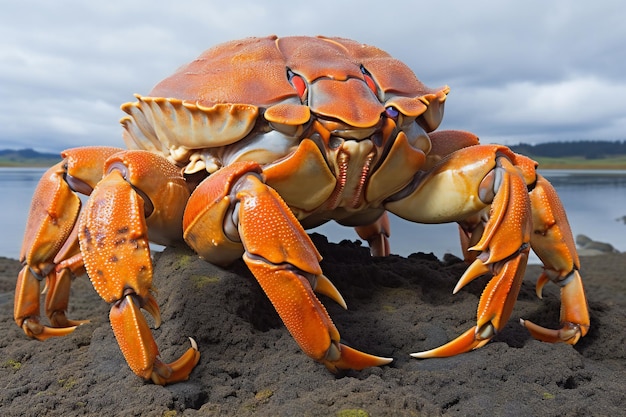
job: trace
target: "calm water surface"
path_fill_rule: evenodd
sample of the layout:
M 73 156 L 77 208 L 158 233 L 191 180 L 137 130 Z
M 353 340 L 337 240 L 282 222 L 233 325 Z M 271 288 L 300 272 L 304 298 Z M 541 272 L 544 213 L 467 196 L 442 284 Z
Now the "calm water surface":
M 552 170 L 542 172 L 554 185 L 564 204 L 574 235 L 584 234 L 596 240 L 610 243 L 621 251 L 626 251 L 626 224 L 620 218 L 626 215 L 626 171 L 579 171 Z M 3 214 L 0 222 L 2 233 L 0 241 L 0 256 L 18 258 L 27 215 L 31 199 L 38 180 L 46 169 L 24 168 L 0 168 L 0 195 L 3 195 Z M 440 258 L 446 253 L 460 254 L 456 224 L 433 225 L 423 225 L 413 224 L 393 216 L 391 244 L 393 253 L 405 255 L 415 252 L 432 252 Z M 346 239 L 354 240 L 358 238 L 353 230 L 333 223 L 329 223 L 314 230 L 328 236 L 330 241 L 336 242 Z

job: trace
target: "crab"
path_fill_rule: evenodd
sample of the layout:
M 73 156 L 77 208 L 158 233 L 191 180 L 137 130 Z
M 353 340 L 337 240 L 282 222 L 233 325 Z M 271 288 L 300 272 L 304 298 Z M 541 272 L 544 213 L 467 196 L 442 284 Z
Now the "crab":
M 498 144 L 480 144 L 475 134 L 462 131 L 435 131 L 440 124 L 449 87 L 430 89 L 420 82 L 408 67 L 380 49 L 343 38 L 270 36 L 233 41 L 212 48 L 156 85 L 147 96 L 136 95 L 136 101 L 122 105 L 123 138 L 128 148 L 86 147 L 62 151 L 62 161 L 44 173 L 33 198 L 20 257 L 23 264 L 16 286 L 14 318 L 26 335 L 39 340 L 66 335 L 85 322 L 67 318 L 71 279 L 86 272 L 99 296 L 111 305 L 110 322 L 124 358 L 135 374 L 160 385 L 187 379 L 201 356 L 196 343 L 174 362 L 163 362 L 142 309 L 160 323 L 159 306 L 151 291 L 152 268 L 150 242 L 173 246 L 184 242 L 208 262 L 225 266 L 242 257 L 303 352 L 333 371 L 385 365 L 392 359 L 364 353 L 341 343 L 339 333 L 315 292 L 323 294 L 346 308 L 345 300 L 320 268 L 321 257 L 305 230 L 331 220 L 354 229 L 369 244 L 373 257 L 390 255 L 388 211 L 412 222 L 431 223 L 458 222 L 466 268 L 453 293 L 481 275 L 492 274 L 478 305 L 476 324 L 456 339 L 440 347 L 411 355 L 420 358 L 452 356 L 484 346 L 507 323 L 519 291 L 531 247 L 545 266 L 537 282 L 537 295 L 549 280 L 561 287 L 561 327 L 555 331 L 521 319 L 521 323 L 538 340 L 574 344 L 589 331 L 589 317 L 576 249 L 564 210 L 552 185 L 536 171 L 537 163 Z M 40 318 L 40 288 L 45 278 L 47 326 Z M 82 205 L 78 194 L 88 196 Z

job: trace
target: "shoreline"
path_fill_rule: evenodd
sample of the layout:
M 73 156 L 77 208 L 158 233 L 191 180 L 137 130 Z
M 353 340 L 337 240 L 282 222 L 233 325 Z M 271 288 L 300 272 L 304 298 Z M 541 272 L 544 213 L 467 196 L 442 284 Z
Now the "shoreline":
M 567 164 L 539 164 L 538 170 L 560 170 L 583 171 L 626 171 L 626 165 L 609 166 L 596 166 L 594 165 L 582 166 L 575 164 L 571 165 Z M 38 168 L 47 169 L 55 164 L 49 165 L 45 164 L 41 165 L 10 165 L 0 164 L 0 168 L 8 168 L 23 169 Z
M 621 162 L 613 163 L 590 162 L 586 163 L 575 163 L 559 162 L 558 158 L 547 160 L 543 160 L 540 158 L 530 158 L 538 162 L 538 169 L 543 170 L 563 170 L 586 171 L 591 171 L 595 170 L 604 171 L 626 171 L 626 163 Z M 28 163 L 24 164 L 20 163 L 12 163 L 0 162 L 0 168 L 49 168 L 57 163 L 61 161 L 61 159 L 47 163 Z

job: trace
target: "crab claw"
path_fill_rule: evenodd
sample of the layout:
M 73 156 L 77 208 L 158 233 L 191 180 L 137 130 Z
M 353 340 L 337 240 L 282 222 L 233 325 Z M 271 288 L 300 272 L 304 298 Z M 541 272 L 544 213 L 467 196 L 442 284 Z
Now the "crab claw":
M 340 335 L 325 308 L 315 295 L 314 291 L 327 295 L 345 308 L 345 302 L 335 287 L 322 273 L 319 263 L 321 257 L 308 236 L 287 205 L 274 190 L 263 182 L 260 165 L 253 163 L 237 163 L 224 168 L 208 178 L 196 188 L 189 201 L 184 218 L 184 238 L 201 256 L 212 261 L 233 260 L 241 256 L 280 316 L 285 325 L 303 351 L 312 358 L 322 363 L 333 372 L 339 369 L 360 369 L 388 364 L 392 359 L 370 355 L 348 347 L 340 343 Z
M 330 370 L 334 372 L 338 369 L 361 369 L 390 363 L 391 359 L 370 355 L 348 347 L 339 343 L 340 336 L 325 308 L 313 293 L 312 282 L 330 284 L 327 279 L 319 280 L 323 276 L 319 264 L 320 256 L 307 235 L 289 209 L 276 192 L 261 182 L 256 176 L 250 175 L 240 181 L 237 197 L 241 202 L 239 214 L 239 229 L 245 249 L 244 260 L 273 304 L 291 334 L 307 355 L 321 362 Z M 273 219 L 275 226 L 271 228 L 258 227 L 261 211 L 266 219 Z
M 184 180 L 176 168 L 158 155 L 143 151 L 124 151 L 112 156 L 106 161 L 104 178 L 97 184 L 88 200 L 79 224 L 79 241 L 85 267 L 95 289 L 104 300 L 112 304 L 110 312 L 110 322 L 121 350 L 131 370 L 143 378 L 162 385 L 187 379 L 201 356 L 195 344 L 173 363 L 165 363 L 160 360 L 157 346 L 141 308 L 153 316 L 157 327 L 161 322 L 158 305 L 151 293 L 152 283 L 152 264 L 148 235 L 148 224 L 166 224 L 172 227 L 171 232 L 164 228 L 159 228 L 160 234 L 153 235 L 161 239 L 176 236 L 181 230 L 183 208 L 189 194 Z
M 493 267 L 496 269 L 501 268 L 489 282 L 482 295 L 479 303 L 477 317 L 477 325 L 473 327 L 454 340 L 440 347 L 426 351 L 410 354 L 416 358 L 447 357 L 470 351 L 482 347 L 492 339 L 508 320 L 517 297 L 524 273 L 528 255 L 528 246 L 511 259 Z M 468 281 L 477 277 L 467 278 L 467 271 L 459 282 L 464 279 Z M 477 258 L 476 262 L 481 262 Z M 468 271 L 472 270 L 470 266 Z
M 158 358 L 159 354 L 158 348 L 152 336 L 151 331 L 139 307 L 143 303 L 141 299 L 135 295 L 127 295 L 113 306 L 110 312 L 110 322 L 121 350 L 134 373 L 146 379 L 150 379 L 156 384 L 163 385 L 180 381 L 186 380 L 200 358 L 200 354 L 194 340 L 190 338 L 191 346 L 180 358 L 171 363 L 164 363 Z M 145 301 L 147 306 L 146 311 L 158 314 L 158 307 L 153 297 L 149 295 Z M 157 314 L 155 321 L 160 323 L 160 318 Z
M 549 280 L 560 286 L 562 304 L 560 321 L 562 327 L 556 330 L 546 329 L 527 320 L 520 320 L 521 324 L 529 330 L 532 336 L 539 340 L 550 342 L 564 342 L 573 345 L 588 332 L 590 321 L 587 302 L 581 277 L 579 273 L 579 259 L 566 215 L 559 198 L 550 183 L 538 174 L 535 187 L 530 193 L 530 198 L 533 215 L 534 232 L 531 239 L 531 245 L 533 249 L 544 264 L 544 270 L 537 282 L 537 295 L 541 299 L 542 288 Z
M 573 345 L 577 343 L 579 339 L 587 334 L 590 323 L 587 305 L 581 277 L 577 270 L 573 270 L 566 278 L 560 281 L 555 281 L 557 285 L 561 286 L 561 297 L 563 304 L 561 311 L 561 328 L 555 330 L 542 327 L 527 320 L 520 319 L 520 324 L 529 330 L 532 336 L 539 340 L 552 343 L 563 342 Z M 540 278 L 545 276 L 548 275 L 544 273 Z
M 23 329 L 27 336 L 41 340 L 69 334 L 79 325 L 88 321 L 69 320 L 66 316 L 72 278 L 84 273 L 81 256 L 77 256 L 78 248 L 75 225 L 79 215 L 81 203 L 78 193 L 89 194 L 92 188 L 101 177 L 103 163 L 106 158 L 121 149 L 108 147 L 72 148 L 61 153 L 63 160 L 46 171 L 40 180 L 36 188 L 29 213 L 19 260 L 25 265 L 18 276 L 15 295 L 14 316 L 16 323 Z M 40 323 L 40 285 L 45 278 L 44 290 L 47 294 L 45 301 L 45 311 L 53 328 Z
M 271 301 L 289 331 L 305 353 L 312 358 L 324 364 L 330 371 L 335 372 L 340 369 L 350 369 L 359 370 L 369 367 L 385 365 L 393 360 L 364 353 L 339 343 L 340 336 L 325 308 L 314 294 L 309 280 L 305 278 L 308 274 L 303 271 L 279 264 L 275 264 L 261 257 L 245 253 L 244 260 Z
M 480 299 L 477 311 L 477 324 L 455 340 L 441 347 L 411 355 L 420 358 L 447 356 L 459 354 L 483 346 L 503 328 L 509 318 L 521 286 L 530 248 L 530 236 L 532 228 L 531 209 L 525 177 L 514 163 L 515 155 L 507 148 L 496 145 L 478 145 L 460 149 L 443 159 L 415 185 L 413 191 L 401 193 L 401 199 L 390 199 L 385 208 L 407 219 L 429 223 L 449 221 L 457 221 L 466 237 L 464 250 L 467 259 L 474 260 L 454 289 L 455 293 L 474 279 L 486 273 L 493 274 Z M 467 160 L 475 161 L 468 167 Z M 440 196 L 442 189 L 447 191 Z

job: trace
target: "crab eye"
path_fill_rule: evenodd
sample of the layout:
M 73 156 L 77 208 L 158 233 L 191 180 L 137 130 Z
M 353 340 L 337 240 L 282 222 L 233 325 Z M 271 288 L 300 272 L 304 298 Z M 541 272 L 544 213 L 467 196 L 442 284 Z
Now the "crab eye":
M 364 77 L 364 79 L 366 83 L 372 92 L 376 95 L 377 95 L 377 90 L 378 90 L 375 82 L 371 75 L 364 66 L 361 65 L 360 69 Z
M 392 106 L 388 106 L 387 108 L 386 106 L 385 112 L 388 117 L 395 120 L 397 119 L 399 115 L 399 111 L 394 107 Z
M 304 98 L 307 90 L 307 85 L 303 78 L 299 75 L 295 74 L 292 70 L 288 68 L 287 71 L 287 77 L 289 81 L 296 90 L 300 98 Z

